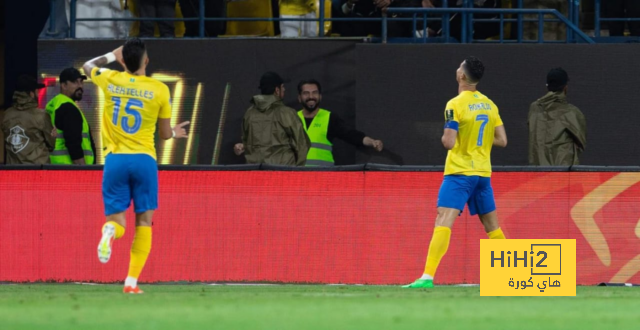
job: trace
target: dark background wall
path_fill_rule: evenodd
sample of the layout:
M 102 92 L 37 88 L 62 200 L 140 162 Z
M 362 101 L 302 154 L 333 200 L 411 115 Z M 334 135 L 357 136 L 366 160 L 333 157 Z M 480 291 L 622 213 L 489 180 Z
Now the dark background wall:
M 17 77 L 22 74 L 36 75 L 37 65 L 37 37 L 45 24 L 49 10 L 50 0 L 21 0 L 19 1 L 0 1 L 0 81 L 4 82 L 0 90 L 0 121 L 3 117 L 5 109 L 11 106 L 13 93 Z M 0 164 L 4 162 L 4 143 L 0 143 Z M 0 131 L 0 140 L 4 141 L 4 134 Z
M 5 83 L 4 87 L 5 103 L 7 107 L 11 105 L 12 101 L 12 97 L 17 77 L 23 74 L 35 75 L 37 66 L 37 37 L 41 32 L 48 17 L 50 8 L 50 1 L 46 0 L 22 0 L 18 1 L 2 1 L 3 11 L 3 22 L 5 35 L 3 40 L 6 51 L 4 58 L 4 73 Z
M 443 122 L 443 113 L 446 102 L 457 94 L 455 71 L 467 55 L 479 56 L 486 65 L 485 77 L 478 88 L 498 105 L 509 137 L 509 147 L 503 150 L 496 149 L 493 155 L 494 165 L 525 165 L 527 161 L 528 133 L 526 120 L 529 104 L 546 93 L 545 82 L 547 70 L 562 65 L 570 74 L 569 100 L 584 112 L 588 123 L 587 149 L 582 158 L 582 165 L 637 165 L 640 143 L 636 130 L 640 117 L 635 107 L 640 103 L 640 93 L 635 92 L 635 81 L 640 75 L 640 69 L 635 60 L 640 52 L 640 45 L 376 45 L 344 40 L 264 40 L 149 40 L 148 44 L 151 60 L 149 73 L 169 73 L 182 76 L 186 82 L 180 120 L 188 120 L 194 107 L 193 90 L 197 83 L 203 83 L 203 100 L 199 121 L 192 129 L 197 136 L 195 148 L 197 155 L 192 162 L 210 164 L 216 138 L 225 83 L 231 82 L 232 89 L 219 164 L 243 163 L 243 158 L 232 154 L 233 144 L 239 142 L 241 119 L 252 95 L 256 94 L 260 75 L 270 69 L 292 79 L 287 88 L 286 103 L 298 110 L 296 83 L 302 79 L 313 77 L 323 82 L 323 107 L 333 111 L 369 135 L 383 140 L 387 150 L 381 154 L 366 150 L 358 150 L 340 141 L 334 148 L 338 165 L 368 162 L 411 165 L 442 165 L 447 154 L 440 144 Z M 79 66 L 86 60 L 111 50 L 119 45 L 122 41 L 39 41 L 39 73 L 57 73 L 66 66 Z M 87 95 L 83 105 L 89 111 L 97 106 L 95 95 Z
M 353 125 L 355 124 L 355 41 L 257 40 L 236 40 L 223 39 L 219 40 L 147 40 L 150 62 L 147 75 L 162 74 L 181 77 L 184 81 L 184 97 L 174 109 L 174 114 L 181 113 L 179 120 L 190 120 L 196 105 L 194 99 L 197 83 L 203 83 L 203 93 L 199 119 L 190 129 L 196 136 L 197 163 L 211 164 L 219 123 L 226 82 L 232 84 L 219 164 L 233 164 L 244 163 L 244 157 L 238 157 L 233 152 L 233 145 L 241 141 L 241 122 L 252 96 L 258 94 L 259 77 L 266 71 L 275 71 L 292 81 L 286 85 L 285 103 L 297 110 L 301 109 L 297 99 L 297 82 L 313 77 L 322 83 L 324 95 L 322 106 L 336 113 Z M 110 51 L 121 45 L 123 41 L 93 41 L 83 40 L 61 41 L 41 40 L 39 44 L 39 70 L 41 74 L 56 75 L 66 66 L 80 67 L 87 60 Z M 87 85 L 81 106 L 93 121 L 93 132 L 99 127 L 97 117 L 98 97 L 97 90 Z M 353 164 L 355 160 L 355 148 L 339 141 L 336 146 L 336 164 Z M 55 86 L 47 89 L 47 99 L 55 96 L 59 89 Z M 180 157 L 174 157 L 172 163 L 181 165 Z M 184 142 L 179 142 L 176 147 L 185 148 Z M 175 92 L 175 86 L 169 84 L 170 88 Z M 115 63 L 112 68 L 120 69 Z
M 478 88 L 498 105 L 509 139 L 508 147 L 502 150 L 496 148 L 492 155 L 494 165 L 527 165 L 528 132 L 527 117 L 529 104 L 546 93 L 546 74 L 552 68 L 561 66 L 568 71 L 570 78 L 568 100 L 581 109 L 586 117 L 588 129 L 586 150 L 580 161 L 586 165 L 637 165 L 640 161 L 640 140 L 637 127 L 640 122 L 640 94 L 636 87 L 640 71 L 640 67 L 637 63 L 640 45 L 620 45 L 359 45 L 356 49 L 357 73 L 357 127 L 384 140 L 387 148 L 401 156 L 404 164 L 443 164 L 447 155 L 440 143 L 446 102 L 457 95 L 456 70 L 466 56 L 473 55 L 482 59 L 486 68 L 485 75 Z M 358 153 L 357 162 L 399 163 L 388 155 L 382 157 Z

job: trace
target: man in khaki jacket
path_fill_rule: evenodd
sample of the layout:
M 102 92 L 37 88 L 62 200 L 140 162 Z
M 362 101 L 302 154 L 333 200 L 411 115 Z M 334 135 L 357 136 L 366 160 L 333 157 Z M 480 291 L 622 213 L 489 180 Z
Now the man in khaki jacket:
M 547 85 L 548 93 L 531 104 L 528 117 L 529 135 L 529 165 L 564 166 L 579 165 L 579 157 L 586 147 L 586 119 L 580 110 L 567 102 L 567 94 L 569 77 L 565 70 L 558 68 L 549 71 L 547 78 Z
M 304 166 L 311 143 L 295 110 L 284 105 L 282 101 L 285 92 L 284 81 L 276 72 L 266 72 L 260 80 L 261 95 L 254 96 L 251 101 L 252 105 L 244 115 L 242 127 L 242 144 L 238 144 L 235 148 L 238 155 L 244 152 L 247 163 L 254 164 L 264 163 L 277 165 Z
M 38 109 L 37 90 L 46 86 L 37 82 L 36 78 L 24 75 L 18 78 L 16 89 L 13 96 L 13 106 L 6 110 L 2 123 L 2 130 L 5 138 L 6 160 L 6 165 L 29 164 L 44 164 L 49 163 L 49 153 L 54 147 L 56 139 L 50 116 L 42 109 Z

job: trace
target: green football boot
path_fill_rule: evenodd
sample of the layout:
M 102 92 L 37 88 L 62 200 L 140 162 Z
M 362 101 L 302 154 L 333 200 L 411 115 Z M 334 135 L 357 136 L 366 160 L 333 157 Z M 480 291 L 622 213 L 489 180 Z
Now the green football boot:
M 417 279 L 416 281 L 410 284 L 402 286 L 404 288 L 432 288 L 434 287 L 433 280 L 431 279 Z

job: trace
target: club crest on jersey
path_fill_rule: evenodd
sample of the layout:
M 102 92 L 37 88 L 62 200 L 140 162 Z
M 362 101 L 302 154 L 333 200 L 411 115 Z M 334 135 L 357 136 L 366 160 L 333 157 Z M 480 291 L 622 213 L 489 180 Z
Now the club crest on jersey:
M 28 144 L 30 140 L 28 136 L 25 135 L 24 129 L 19 126 L 15 126 L 10 129 L 10 134 L 6 139 L 11 147 L 12 152 L 16 153 L 16 154 L 23 150 Z
M 446 121 L 449 122 L 454 120 L 454 113 L 453 109 L 447 109 L 445 112 Z

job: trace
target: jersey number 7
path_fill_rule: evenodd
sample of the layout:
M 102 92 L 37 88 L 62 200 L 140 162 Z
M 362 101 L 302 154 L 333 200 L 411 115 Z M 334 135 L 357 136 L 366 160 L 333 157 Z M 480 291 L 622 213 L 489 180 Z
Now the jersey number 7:
M 142 101 L 135 99 L 129 99 L 125 107 L 125 113 L 128 115 L 133 116 L 133 123 L 131 126 L 129 123 L 129 116 L 123 116 L 120 122 L 123 130 L 124 131 L 129 134 L 133 134 L 137 132 L 140 128 L 142 123 L 142 117 L 139 111 L 132 108 L 132 107 L 136 107 L 142 109 L 143 105 Z M 114 103 L 114 110 L 112 122 L 114 125 L 118 126 L 118 122 L 121 105 L 121 98 L 113 96 L 112 100 Z
M 484 114 L 477 115 L 476 120 L 477 121 L 482 121 L 481 125 L 480 126 L 478 135 L 477 146 L 482 146 L 483 144 L 483 137 L 485 128 L 487 123 L 488 123 L 489 119 L 488 115 Z

